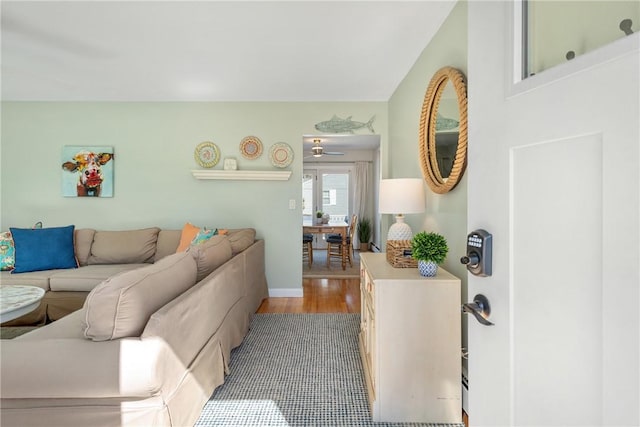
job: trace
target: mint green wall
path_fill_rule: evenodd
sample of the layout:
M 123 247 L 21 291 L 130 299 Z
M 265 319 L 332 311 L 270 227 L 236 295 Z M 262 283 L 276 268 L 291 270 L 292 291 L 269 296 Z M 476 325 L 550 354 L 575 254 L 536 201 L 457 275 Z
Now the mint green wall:
M 302 265 L 300 248 L 302 147 L 302 135 L 315 133 L 314 124 L 337 115 L 341 117 L 353 116 L 353 120 L 366 121 L 375 114 L 374 128 L 384 141 L 387 133 L 387 103 L 112 103 L 4 102 L 2 106 L 1 185 L 1 228 L 30 226 L 41 220 L 45 226 L 74 225 L 102 229 L 127 229 L 151 226 L 178 229 L 187 221 L 203 226 L 231 228 L 254 227 L 266 243 L 267 277 L 270 289 L 301 290 Z M 64 145 L 107 145 L 115 147 L 114 198 L 65 198 L 61 196 L 61 150 Z M 194 158 L 194 149 L 201 141 L 213 141 L 221 149 L 221 157 L 236 157 L 240 169 L 276 170 L 269 162 L 268 149 L 274 142 L 287 142 L 294 149 L 293 173 L 289 181 L 231 181 L 195 180 L 190 171 L 197 168 Z M 239 153 L 239 142 L 247 135 L 259 136 L 265 146 L 262 156 L 256 160 L 246 160 Z M 296 199 L 296 210 L 288 210 L 289 199 Z M 222 169 L 221 161 L 214 169 Z
M 467 2 L 458 2 L 436 35 L 425 49 L 389 101 L 389 172 L 388 178 L 413 178 L 422 177 L 418 153 L 419 120 L 425 92 L 434 73 L 443 66 L 455 67 L 467 75 Z M 467 227 L 467 175 L 463 175 L 460 183 L 449 193 L 442 195 L 434 193 L 425 185 L 427 197 L 425 214 L 406 215 L 406 221 L 411 227 L 414 233 L 421 231 L 435 231 L 445 236 L 449 246 L 449 253 L 443 267 L 462 280 L 463 300 L 466 300 L 467 270 L 459 261 L 460 257 L 465 254 Z M 393 222 L 392 215 L 386 215 L 388 223 Z M 462 332 L 466 337 L 466 326 Z M 462 344 L 466 343 L 465 337 Z
M 444 23 L 395 92 L 389 102 L 389 156 L 390 178 L 409 178 L 422 177 L 418 153 L 419 119 L 426 89 L 432 77 L 437 70 L 445 66 L 452 66 L 467 74 L 467 2 L 459 2 Z M 426 215 L 407 215 L 406 220 L 415 232 L 423 230 L 440 232 L 447 238 L 450 248 L 450 252 L 444 267 L 462 279 L 466 276 L 466 271 L 459 262 L 465 248 L 466 225 L 466 175 L 463 175 L 461 182 L 449 193 L 442 195 L 434 193 L 427 187 Z

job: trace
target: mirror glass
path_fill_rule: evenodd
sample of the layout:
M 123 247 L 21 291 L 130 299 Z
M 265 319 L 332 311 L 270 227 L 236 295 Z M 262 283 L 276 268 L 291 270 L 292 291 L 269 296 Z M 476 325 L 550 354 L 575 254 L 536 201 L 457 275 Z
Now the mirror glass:
M 433 192 L 443 194 L 452 190 L 458 183 L 466 167 L 467 131 L 467 109 L 466 86 L 464 75 L 457 69 L 450 67 L 444 67 L 436 72 L 430 82 L 426 92 L 422 108 L 419 127 L 419 154 L 423 176 Z
M 436 133 L 435 137 L 436 145 L 435 149 L 437 166 L 439 172 L 444 182 L 450 175 L 454 162 L 458 144 L 459 128 L 459 111 L 456 93 L 452 83 L 448 80 L 444 87 L 440 101 L 436 107 Z

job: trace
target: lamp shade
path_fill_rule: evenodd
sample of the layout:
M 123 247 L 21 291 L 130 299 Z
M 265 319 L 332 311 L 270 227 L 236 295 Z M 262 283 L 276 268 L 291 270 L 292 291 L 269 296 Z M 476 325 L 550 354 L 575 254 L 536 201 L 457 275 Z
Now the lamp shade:
M 396 214 L 396 222 L 392 224 L 388 232 L 387 240 L 410 240 L 413 236 L 410 226 L 404 222 L 404 214 L 419 213 L 424 212 L 426 203 L 423 185 L 423 180 L 419 178 L 404 178 L 400 179 L 383 179 L 380 183 L 379 208 L 380 213 L 387 213 Z
M 423 180 L 420 178 L 401 178 L 399 179 L 384 179 L 380 181 L 379 210 L 380 213 L 394 214 L 403 214 L 420 213 L 425 211 L 425 196 L 423 186 Z

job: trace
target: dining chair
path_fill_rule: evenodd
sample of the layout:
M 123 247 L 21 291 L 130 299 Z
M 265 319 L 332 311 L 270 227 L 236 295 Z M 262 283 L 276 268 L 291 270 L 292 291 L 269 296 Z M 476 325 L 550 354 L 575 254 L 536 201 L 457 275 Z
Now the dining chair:
M 340 234 L 328 235 L 326 239 L 327 245 L 327 267 L 330 267 L 331 259 L 336 258 L 342 261 L 342 238 Z M 358 217 L 354 214 L 351 219 L 349 227 L 348 235 L 346 239 L 346 256 L 350 266 L 353 266 L 352 260 L 353 256 L 353 241 Z
M 312 266 L 313 260 L 313 235 L 311 234 L 303 234 L 303 261 L 307 258 L 308 266 L 310 267 Z

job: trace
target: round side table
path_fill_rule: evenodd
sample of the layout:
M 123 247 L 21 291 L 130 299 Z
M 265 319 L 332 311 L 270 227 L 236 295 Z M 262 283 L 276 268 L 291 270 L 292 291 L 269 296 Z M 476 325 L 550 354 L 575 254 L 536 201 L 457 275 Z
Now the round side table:
M 0 323 L 15 319 L 36 309 L 45 293 L 44 289 L 35 286 L 17 285 L 4 285 L 0 287 Z

